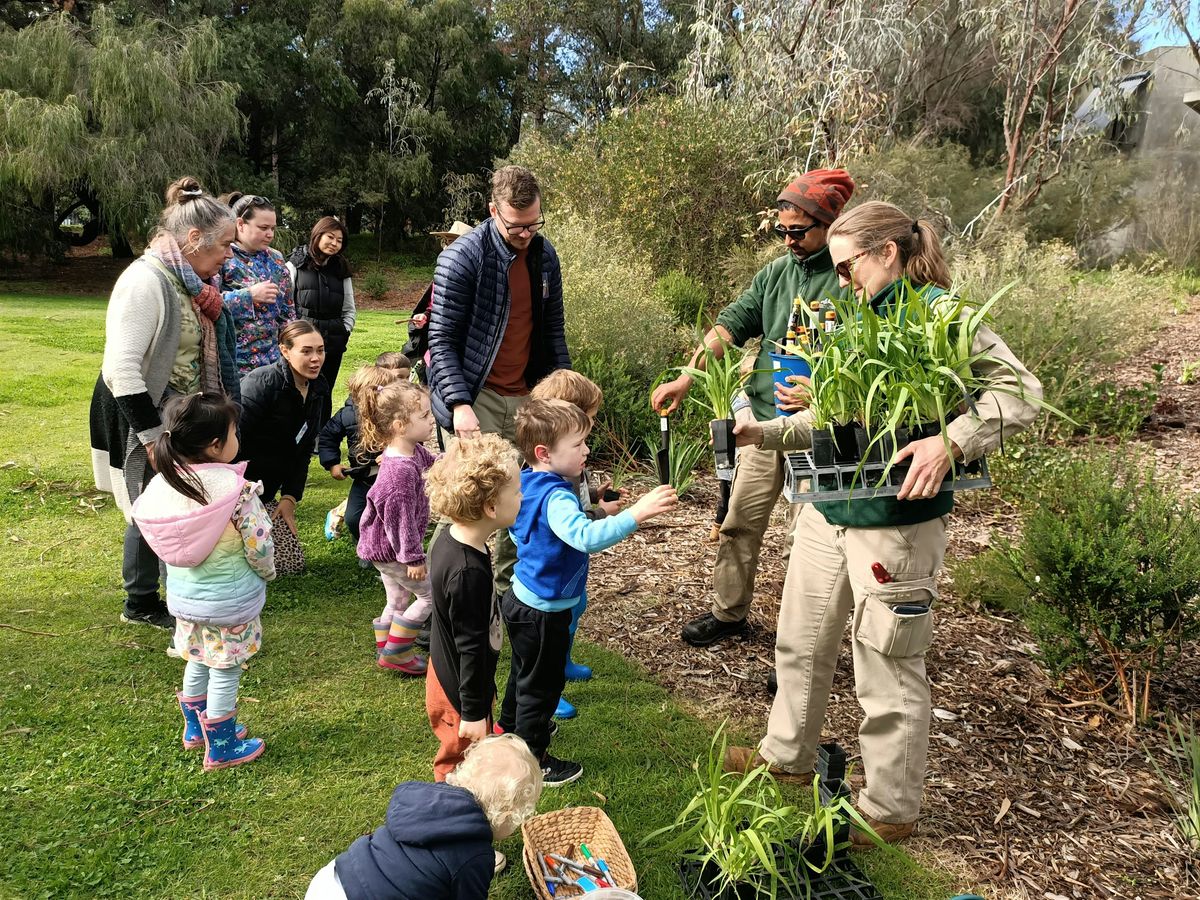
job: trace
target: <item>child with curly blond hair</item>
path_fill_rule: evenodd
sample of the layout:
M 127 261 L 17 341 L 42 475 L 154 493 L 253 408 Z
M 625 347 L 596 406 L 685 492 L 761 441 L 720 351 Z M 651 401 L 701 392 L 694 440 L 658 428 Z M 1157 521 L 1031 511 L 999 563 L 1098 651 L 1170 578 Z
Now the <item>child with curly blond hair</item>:
M 493 877 L 503 869 L 506 859 L 491 844 L 511 836 L 533 813 L 542 790 L 542 772 L 526 744 L 514 734 L 485 739 L 469 749 L 459 767 L 441 784 L 405 781 L 394 790 L 384 823 L 372 834 L 358 838 L 350 848 L 316 874 L 306 894 L 306 900 L 355 900 L 359 898 L 445 900 L 486 897 Z
M 436 458 L 423 444 L 432 436 L 434 426 L 428 390 L 408 382 L 395 381 L 378 390 L 372 413 L 360 421 L 360 443 L 365 453 L 381 454 L 378 478 L 368 492 L 358 543 L 358 557 L 374 564 L 382 577 L 387 601 L 379 618 L 374 621 L 378 666 L 408 675 L 424 675 L 427 662 L 415 652 L 414 642 L 430 613 L 432 603 L 423 540 L 429 520 L 430 508 L 423 479 Z
M 430 726 L 441 744 L 433 763 L 435 779 L 441 781 L 460 763 L 467 748 L 490 733 L 495 695 L 495 674 L 502 641 L 499 606 L 493 590 L 491 559 L 487 543 L 492 534 L 513 524 L 522 501 L 517 451 L 499 435 L 485 434 L 475 439 L 454 441 L 427 474 L 427 490 L 433 512 L 452 523 L 435 538 L 429 557 L 433 602 L 430 666 L 426 682 L 426 705 Z

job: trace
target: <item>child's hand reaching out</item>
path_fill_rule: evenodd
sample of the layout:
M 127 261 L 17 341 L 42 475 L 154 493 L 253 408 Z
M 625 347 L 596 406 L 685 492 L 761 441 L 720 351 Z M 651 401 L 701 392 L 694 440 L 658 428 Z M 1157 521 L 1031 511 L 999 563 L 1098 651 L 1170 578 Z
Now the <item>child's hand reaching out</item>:
M 470 721 L 460 720 L 460 722 L 458 734 L 460 738 L 465 739 L 473 743 L 483 740 L 487 735 L 487 720 L 482 720 Z
M 613 484 L 611 479 L 601 484 L 598 492 L 601 499 L 595 504 L 608 516 L 614 516 L 620 511 L 629 493 L 628 488 L 623 488 L 616 492 L 621 496 L 616 500 L 607 500 L 603 499 L 606 493 L 612 490 Z
M 417 581 L 425 581 L 427 574 L 427 568 L 425 564 L 415 565 L 407 565 L 407 575 L 410 580 Z
M 639 525 L 652 518 L 674 509 L 678 504 L 678 498 L 674 487 L 667 485 L 660 485 L 640 498 L 629 510 Z

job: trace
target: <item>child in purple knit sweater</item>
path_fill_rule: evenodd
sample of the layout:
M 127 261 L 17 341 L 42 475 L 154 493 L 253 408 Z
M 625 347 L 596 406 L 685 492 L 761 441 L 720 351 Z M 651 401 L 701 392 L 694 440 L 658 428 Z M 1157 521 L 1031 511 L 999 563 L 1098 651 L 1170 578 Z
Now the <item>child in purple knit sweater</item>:
M 380 389 L 373 413 L 360 422 L 360 443 L 366 453 L 382 453 L 378 477 L 366 496 L 366 507 L 361 518 L 358 556 L 374 564 L 381 574 L 387 602 L 379 618 L 373 621 L 379 666 L 413 676 L 425 675 L 426 661 L 415 652 L 414 641 L 432 611 L 432 597 L 423 540 L 431 513 L 423 479 L 436 457 L 422 445 L 433 434 L 434 424 L 428 391 L 409 382 L 394 382 Z

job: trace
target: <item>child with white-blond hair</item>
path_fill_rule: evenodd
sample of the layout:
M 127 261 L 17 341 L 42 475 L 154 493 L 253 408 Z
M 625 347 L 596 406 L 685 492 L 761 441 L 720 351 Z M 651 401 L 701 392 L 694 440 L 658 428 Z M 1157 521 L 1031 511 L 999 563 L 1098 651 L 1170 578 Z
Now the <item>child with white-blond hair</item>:
M 485 738 L 470 747 L 460 765 L 442 783 L 406 782 L 396 786 L 383 823 L 373 834 L 358 838 L 351 847 L 317 873 L 306 894 L 306 900 L 455 900 L 486 897 L 492 878 L 502 870 L 506 860 L 491 844 L 509 837 L 533 814 L 542 790 L 542 769 L 524 741 L 512 734 Z
M 427 662 L 415 652 L 414 642 L 430 614 L 432 599 L 423 541 L 431 513 L 423 482 L 436 457 L 422 445 L 432 436 L 434 426 L 428 390 L 408 382 L 395 381 L 379 389 L 372 413 L 360 421 L 360 443 L 366 453 L 381 453 L 380 468 L 375 484 L 370 488 L 360 525 L 358 556 L 374 564 L 382 576 L 386 597 L 385 607 L 374 625 L 378 666 L 408 675 L 424 675 Z

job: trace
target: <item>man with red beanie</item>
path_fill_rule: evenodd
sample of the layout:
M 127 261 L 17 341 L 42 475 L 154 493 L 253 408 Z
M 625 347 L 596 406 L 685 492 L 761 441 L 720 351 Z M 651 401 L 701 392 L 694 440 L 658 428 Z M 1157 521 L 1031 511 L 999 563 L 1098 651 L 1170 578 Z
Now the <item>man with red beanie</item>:
M 826 232 L 853 194 L 854 182 L 845 170 L 813 170 L 800 176 L 784 188 L 777 198 L 778 224 L 774 227 L 789 251 L 758 271 L 749 288 L 721 314 L 691 358 L 691 367 L 705 367 L 705 345 L 720 359 L 727 344 L 740 346 L 752 338 L 762 338 L 762 346 L 746 390 L 754 417 L 761 422 L 777 417 L 776 399 L 783 410 L 796 411 L 803 407 L 804 388 L 775 391 L 770 354 L 783 342 L 795 301 L 799 298 L 807 309 L 809 302 L 842 295 L 826 243 Z M 714 597 L 711 611 L 688 623 L 681 632 L 685 642 L 703 647 L 745 631 L 763 536 L 785 479 L 784 454 L 745 446 L 739 452 L 727 516 L 720 528 L 714 572 Z M 675 411 L 692 385 L 692 377 L 684 374 L 654 390 L 651 402 L 656 410 Z M 792 508 L 784 554 L 785 565 L 791 542 L 791 521 L 799 507 Z

